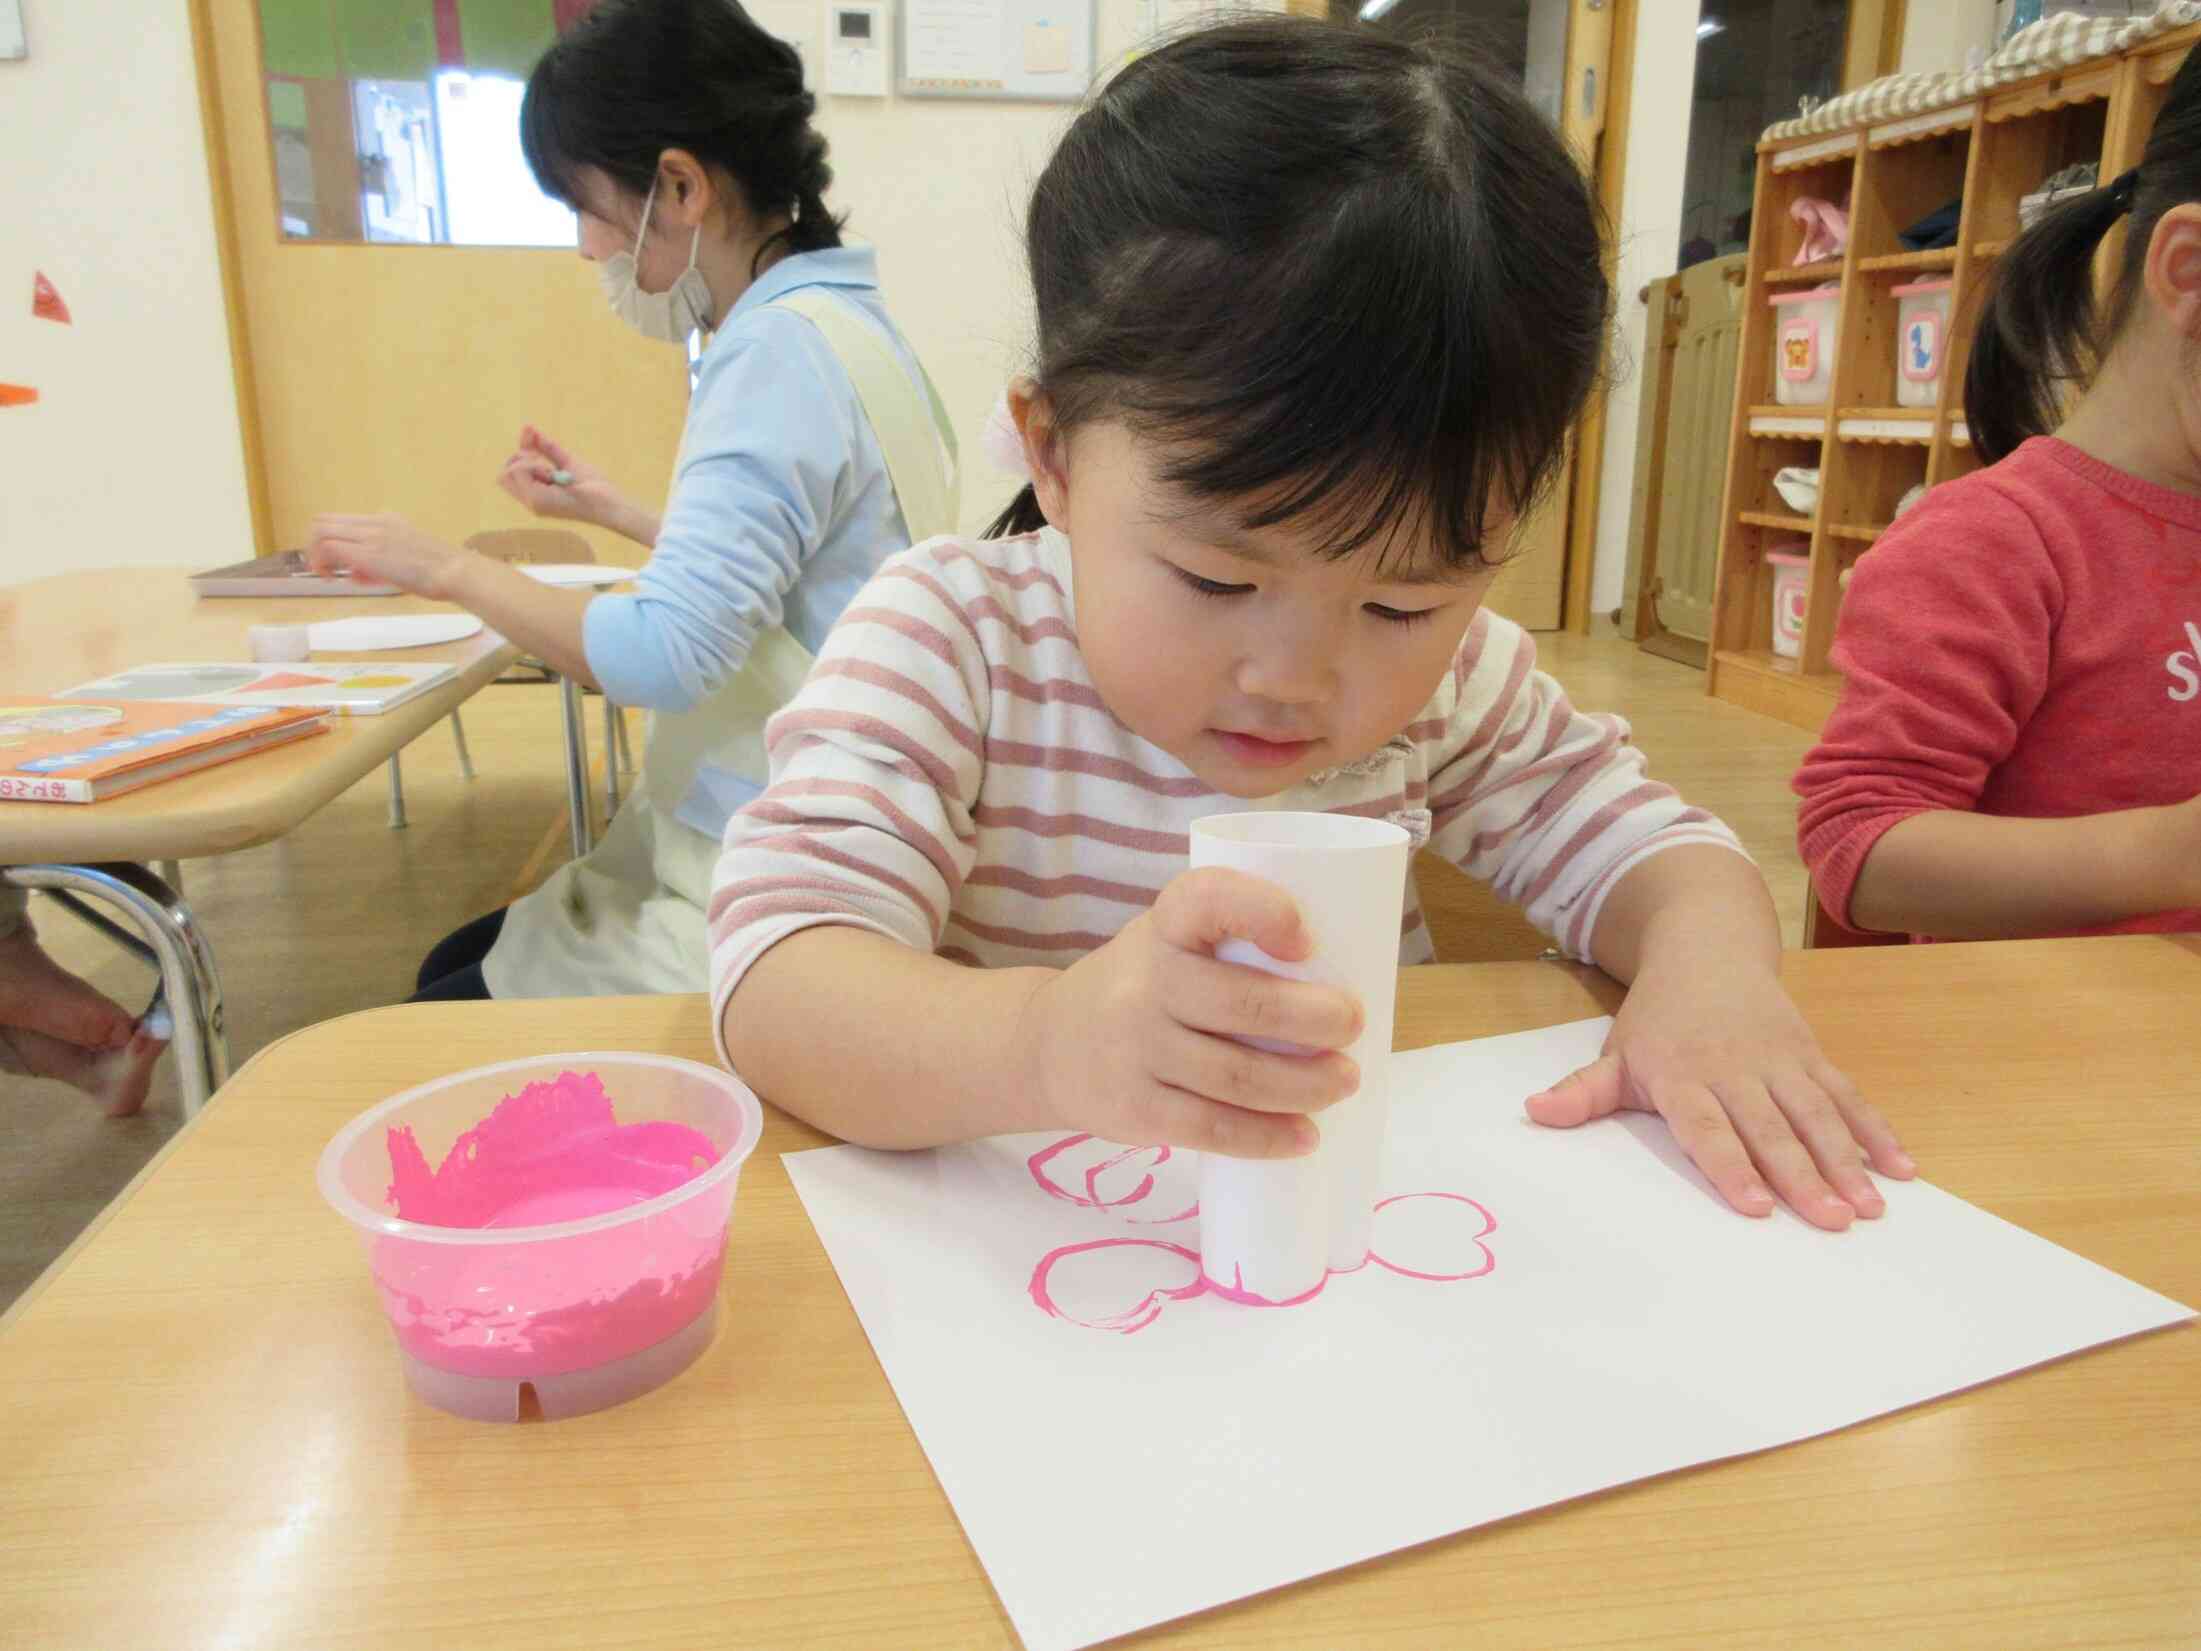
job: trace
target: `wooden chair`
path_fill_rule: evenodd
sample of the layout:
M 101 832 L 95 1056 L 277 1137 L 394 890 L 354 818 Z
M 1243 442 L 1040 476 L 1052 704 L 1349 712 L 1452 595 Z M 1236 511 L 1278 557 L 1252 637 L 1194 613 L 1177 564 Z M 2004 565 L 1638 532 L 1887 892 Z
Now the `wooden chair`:
M 590 542 L 576 530 L 543 526 L 480 531 L 467 538 L 464 546 L 492 559 L 514 565 L 594 564 L 598 559 Z M 607 819 L 619 810 L 621 775 L 632 776 L 634 767 L 624 716 L 608 696 L 604 696 L 605 717 Z M 516 663 L 515 672 L 500 679 L 500 683 L 555 683 L 558 676 L 540 659 L 524 658 Z
M 1435 853 L 1424 851 L 1415 856 L 1412 871 L 1438 960 L 1447 963 L 1536 960 L 1552 948 L 1553 942 L 1530 923 L 1521 911 Z
M 1907 944 L 1905 935 L 1858 931 L 1846 927 L 1826 909 L 1815 888 L 1807 879 L 1804 942 L 1806 949 L 1848 948 Z

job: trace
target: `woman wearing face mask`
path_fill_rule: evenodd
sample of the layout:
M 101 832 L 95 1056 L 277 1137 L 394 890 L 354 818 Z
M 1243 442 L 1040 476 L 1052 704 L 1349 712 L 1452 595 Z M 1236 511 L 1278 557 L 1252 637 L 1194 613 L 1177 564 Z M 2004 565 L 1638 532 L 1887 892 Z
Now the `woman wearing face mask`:
M 675 345 L 708 331 L 663 519 L 626 501 L 599 474 L 528 429 L 499 482 L 538 513 L 592 521 L 651 547 L 632 596 L 550 589 L 491 559 L 436 541 L 393 516 L 321 516 L 314 525 L 311 562 L 463 606 L 552 667 L 653 715 L 641 786 L 594 851 L 512 906 L 474 921 L 440 943 L 420 969 L 418 1000 L 702 990 L 707 976 L 704 907 L 725 822 L 766 780 L 763 722 L 798 689 L 832 621 L 887 556 L 955 526 L 954 438 L 923 369 L 883 308 L 872 252 L 844 245 L 822 198 L 831 178 L 795 50 L 761 30 L 734 0 L 605 0 L 533 70 L 521 116 L 523 146 L 539 183 L 579 213 L 581 255 L 598 265 L 614 309 L 647 337 Z

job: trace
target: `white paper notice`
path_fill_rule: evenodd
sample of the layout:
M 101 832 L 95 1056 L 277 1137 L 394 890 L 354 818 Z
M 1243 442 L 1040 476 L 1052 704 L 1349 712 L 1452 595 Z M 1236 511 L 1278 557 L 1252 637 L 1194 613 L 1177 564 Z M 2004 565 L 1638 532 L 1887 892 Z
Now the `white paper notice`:
M 1054 74 L 1067 74 L 1072 67 L 1069 30 L 1060 21 L 1047 19 L 1029 23 L 1024 29 L 1024 72 L 1029 75 Z
M 1451 1533 L 1630 1481 L 1819 1434 L 2099 1344 L 2192 1317 L 2185 1308 L 1923 1183 L 1884 1183 L 1887 1217 L 1832 1236 L 1781 1212 L 1755 1223 L 1728 1212 L 1655 1120 L 1633 1116 L 1566 1133 L 1528 1123 L 1521 1101 L 1597 1055 L 1609 1022 L 1594 1021 L 1394 1057 L 1392 1114 L 1371 1264 L 1297 1307 L 1253 1308 L 1217 1300 L 1200 1284 L 1194 1158 L 1077 1137 L 1023 1136 L 904 1156 L 840 1147 L 787 1155 L 789 1171 L 909 1419 L 1011 1619 L 1030 1651 L 1066 1651 Z
M 907 32 L 906 76 L 911 80 L 976 86 L 1000 84 L 1004 77 L 1004 0 L 923 0 L 907 7 L 903 24 Z

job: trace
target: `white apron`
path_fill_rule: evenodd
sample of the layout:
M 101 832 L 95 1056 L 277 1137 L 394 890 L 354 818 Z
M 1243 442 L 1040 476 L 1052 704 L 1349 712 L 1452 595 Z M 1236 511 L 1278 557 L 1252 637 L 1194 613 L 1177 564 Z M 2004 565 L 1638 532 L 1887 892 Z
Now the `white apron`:
M 640 784 L 590 855 L 561 867 L 543 886 L 510 906 L 502 932 L 482 965 L 494 998 L 701 992 L 707 988 L 706 908 L 727 813 L 763 788 L 769 775 L 762 733 L 767 719 L 796 695 L 814 660 L 809 651 L 782 625 L 759 635 L 740 672 L 691 712 L 651 714 Z M 916 386 L 882 335 L 847 306 L 816 289 L 802 289 L 768 306 L 795 311 L 814 324 L 849 375 L 882 454 L 912 544 L 954 530 L 957 510 L 954 433 L 929 377 Z

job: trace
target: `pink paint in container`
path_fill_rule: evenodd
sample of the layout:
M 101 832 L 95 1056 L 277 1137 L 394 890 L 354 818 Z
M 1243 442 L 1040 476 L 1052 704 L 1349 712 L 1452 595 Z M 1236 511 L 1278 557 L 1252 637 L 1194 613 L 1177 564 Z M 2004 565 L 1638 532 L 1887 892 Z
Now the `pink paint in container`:
M 762 1133 L 761 1105 L 730 1073 L 684 1060 L 643 1054 L 579 1053 L 501 1063 L 452 1075 L 398 1094 L 355 1119 L 324 1149 L 317 1176 L 323 1196 L 357 1229 L 410 1386 L 429 1404 L 477 1420 L 516 1421 L 530 1387 L 546 1420 L 620 1404 L 670 1380 L 703 1353 L 715 1334 L 722 1262 L 739 1172 Z

